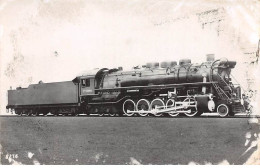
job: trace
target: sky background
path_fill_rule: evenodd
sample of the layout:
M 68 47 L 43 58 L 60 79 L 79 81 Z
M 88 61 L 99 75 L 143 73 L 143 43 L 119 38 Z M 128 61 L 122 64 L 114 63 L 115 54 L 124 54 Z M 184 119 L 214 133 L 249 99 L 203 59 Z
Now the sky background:
M 112 68 L 121 66 L 127 69 L 150 62 L 161 62 L 166 60 L 177 61 L 182 58 L 189 58 L 194 62 L 202 62 L 206 60 L 206 54 L 215 54 L 216 58 L 225 57 L 238 62 L 237 67 L 233 72 L 241 84 L 246 88 L 246 79 L 242 74 L 247 68 L 246 62 L 252 59 L 244 53 L 256 51 L 259 35 L 259 12 L 260 6 L 258 1 L 251 0 L 245 1 L 195 0 L 153 0 L 149 1 L 143 0 L 112 0 L 106 1 L 94 0 L 0 0 L 0 104 L 1 114 L 5 114 L 5 107 L 7 103 L 7 90 L 11 85 L 13 89 L 19 86 L 26 87 L 32 83 L 37 83 L 41 80 L 46 83 L 71 80 L 82 71 L 105 67 Z M 216 29 L 219 25 L 210 24 L 203 28 L 198 14 L 214 9 L 218 9 L 223 12 L 224 21 L 220 24 L 222 32 L 218 34 Z M 260 75 L 258 70 L 253 69 L 254 76 Z

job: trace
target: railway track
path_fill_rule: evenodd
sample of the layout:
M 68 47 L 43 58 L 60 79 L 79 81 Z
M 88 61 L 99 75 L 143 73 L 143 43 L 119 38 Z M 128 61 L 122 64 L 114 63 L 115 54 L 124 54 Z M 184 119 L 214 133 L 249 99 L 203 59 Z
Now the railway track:
M 205 113 L 198 117 L 192 117 L 192 118 L 185 116 L 178 116 L 174 117 L 168 116 L 147 116 L 145 117 L 136 115 L 134 116 L 121 116 L 115 115 L 117 116 L 111 116 L 107 115 L 99 116 L 98 114 L 94 114 L 88 115 L 81 114 L 77 116 L 66 115 L 68 116 L 60 115 L 59 116 L 48 114 L 50 115 L 45 115 L 31 116 L 21 115 L 23 116 L 13 115 L 0 115 L 0 117 L 30 117 L 34 118 L 43 117 L 74 117 L 89 117 L 106 118 L 110 118 L 114 117 L 119 118 L 191 118 L 189 119 L 196 118 L 223 118 L 216 114 L 210 114 Z M 260 118 L 260 115 L 250 115 L 250 116 L 243 113 L 241 114 L 237 114 L 234 116 L 229 116 L 224 118 L 227 118 Z
M 77 164 L 87 165 L 90 164 L 112 165 L 119 164 L 123 165 L 132 164 L 142 164 L 146 165 L 151 164 L 159 165 L 166 164 L 226 164 L 248 164 L 250 159 L 259 148 L 253 146 L 257 140 L 260 134 L 259 127 L 259 118 L 252 120 L 248 123 L 249 119 L 244 116 L 238 116 L 227 118 L 221 118 L 217 116 L 203 116 L 194 118 L 180 117 L 175 118 L 149 117 L 101 117 L 93 115 L 89 116 L 67 117 L 41 116 L 33 117 L 21 116 L 23 117 L 6 115 L 0 117 L 1 129 L 0 128 L 1 164 L 5 165 L 12 164 Z

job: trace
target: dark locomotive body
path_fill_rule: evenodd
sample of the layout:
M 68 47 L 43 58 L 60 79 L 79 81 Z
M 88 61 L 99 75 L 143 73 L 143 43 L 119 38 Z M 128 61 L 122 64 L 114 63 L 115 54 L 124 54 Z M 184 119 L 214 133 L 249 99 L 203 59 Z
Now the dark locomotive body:
M 101 115 L 108 114 L 112 116 L 117 115 L 125 115 L 130 116 L 137 114 L 143 116 L 152 115 L 159 116 L 167 114 L 171 116 L 176 116 L 180 114 L 184 114 L 188 116 L 198 116 L 205 112 L 217 112 L 223 117 L 243 111 L 244 107 L 241 104 L 241 90 L 239 85 L 236 86 L 232 83 L 230 75 L 231 71 L 235 66 L 236 62 L 223 59 L 215 61 L 211 56 L 206 62 L 199 64 L 192 64 L 189 59 L 181 59 L 178 66 L 176 61 L 169 62 L 155 63 L 149 63 L 145 66 L 141 67 L 136 67 L 130 71 L 123 71 L 122 68 L 114 69 L 108 69 L 106 68 L 89 71 L 77 77 L 71 82 L 47 83 L 43 83 L 31 85 L 27 88 L 20 88 L 8 91 L 8 102 L 7 109 L 14 110 L 16 114 L 21 114 L 34 115 L 51 113 L 55 115 L 64 114 L 64 115 L 93 114 L 97 114 Z

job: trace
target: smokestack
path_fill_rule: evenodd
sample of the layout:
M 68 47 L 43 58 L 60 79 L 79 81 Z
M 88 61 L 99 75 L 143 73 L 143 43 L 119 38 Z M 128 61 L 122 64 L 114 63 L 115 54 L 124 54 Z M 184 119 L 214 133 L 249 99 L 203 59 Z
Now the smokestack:
M 208 62 L 213 62 L 215 59 L 215 55 L 213 54 L 208 54 L 206 55 L 207 59 Z

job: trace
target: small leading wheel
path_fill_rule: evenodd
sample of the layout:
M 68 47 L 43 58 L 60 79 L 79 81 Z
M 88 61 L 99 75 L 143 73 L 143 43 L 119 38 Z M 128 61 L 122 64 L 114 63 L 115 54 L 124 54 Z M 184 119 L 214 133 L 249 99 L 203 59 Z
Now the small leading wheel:
M 123 111 L 126 116 L 132 116 L 135 114 L 127 111 L 135 111 L 135 106 L 136 106 L 134 101 L 130 99 L 127 99 L 123 104 Z
M 157 98 L 158 99 L 155 99 L 152 101 L 150 106 L 150 110 L 157 109 L 165 109 L 165 104 L 161 99 Z M 159 114 L 154 114 L 154 116 L 162 116 L 162 113 L 157 113 Z
M 189 113 L 184 113 L 186 116 L 191 117 L 196 116 L 198 112 L 197 107 L 198 106 L 192 107 L 188 107 L 191 105 L 196 105 L 196 100 L 193 98 L 187 98 L 182 102 L 186 103 L 184 105 L 184 110 L 191 110 L 191 112 Z
M 166 107 L 169 108 L 171 108 L 175 106 L 175 100 L 173 99 L 169 99 L 166 103 Z M 171 112 L 173 113 L 168 113 L 169 116 L 174 117 L 178 116 L 179 114 L 180 113 Z
M 219 117 L 224 117 L 228 116 L 229 112 L 229 109 L 227 105 L 225 104 L 222 104 L 218 105 L 217 109 L 217 113 L 221 116 Z
M 137 102 L 136 107 L 137 111 L 139 111 L 139 115 L 144 117 L 145 116 L 149 115 L 147 114 L 149 113 L 144 112 L 149 110 L 150 104 L 148 100 L 144 99 L 141 99 Z

